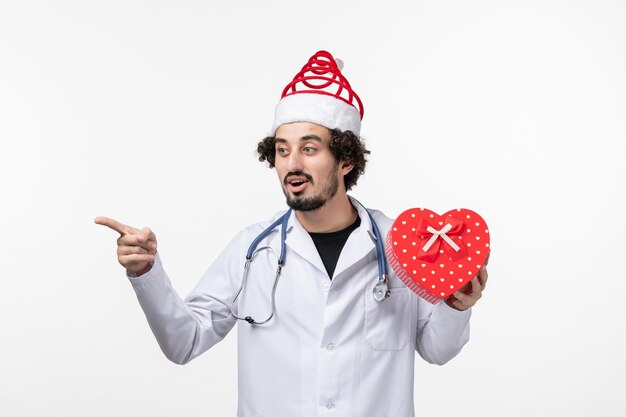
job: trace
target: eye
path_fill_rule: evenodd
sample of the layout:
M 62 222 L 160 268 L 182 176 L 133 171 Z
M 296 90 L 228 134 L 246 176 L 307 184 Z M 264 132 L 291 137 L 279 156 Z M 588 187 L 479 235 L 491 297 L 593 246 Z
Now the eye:
M 288 148 L 287 148 L 284 146 L 278 146 L 276 149 L 276 153 L 280 155 L 287 155 L 289 152 Z
M 307 146 L 303 148 L 303 152 L 307 154 L 310 154 L 315 152 L 316 150 L 316 148 L 311 146 Z

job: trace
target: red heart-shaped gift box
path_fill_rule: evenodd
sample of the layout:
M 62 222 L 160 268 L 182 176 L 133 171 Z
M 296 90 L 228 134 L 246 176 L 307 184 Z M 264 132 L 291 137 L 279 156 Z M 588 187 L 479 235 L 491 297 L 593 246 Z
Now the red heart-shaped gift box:
M 480 215 L 468 209 L 455 209 L 439 215 L 425 208 L 412 208 L 401 213 L 394 222 L 387 236 L 386 243 L 386 254 L 390 265 L 398 277 L 410 288 L 420 296 L 433 304 L 448 297 L 469 283 L 483 265 L 489 253 L 490 241 L 489 229 Z

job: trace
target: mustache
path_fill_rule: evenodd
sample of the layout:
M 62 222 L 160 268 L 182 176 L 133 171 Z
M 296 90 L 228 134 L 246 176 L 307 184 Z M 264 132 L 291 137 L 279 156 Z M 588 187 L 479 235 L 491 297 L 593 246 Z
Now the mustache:
M 301 171 L 294 171 L 292 172 L 288 172 L 285 176 L 283 181 L 285 185 L 287 185 L 290 177 L 294 176 L 298 176 L 305 177 L 308 181 L 312 183 L 313 181 L 312 176 Z

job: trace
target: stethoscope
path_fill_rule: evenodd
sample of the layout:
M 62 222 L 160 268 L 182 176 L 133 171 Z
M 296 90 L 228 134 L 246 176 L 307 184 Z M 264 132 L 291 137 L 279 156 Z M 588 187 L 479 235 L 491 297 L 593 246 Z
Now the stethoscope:
M 239 320 L 243 320 L 251 324 L 264 324 L 271 320 L 275 312 L 275 293 L 282 269 L 285 262 L 286 253 L 285 246 L 288 220 L 293 209 L 289 210 L 263 231 L 252 241 L 246 254 L 246 259 L 240 287 L 232 301 L 230 306 L 231 314 Z M 250 316 L 241 317 L 234 313 L 233 308 L 234 304 L 243 290 L 247 280 L 250 265 L 255 255 L 260 251 L 264 249 L 271 249 L 268 246 L 257 249 L 258 244 L 274 230 L 279 224 L 281 227 L 281 235 L 280 254 L 272 290 L 271 299 L 271 313 L 268 318 L 262 321 L 256 321 Z M 381 302 L 389 296 L 390 292 L 388 282 L 384 244 L 378 226 L 370 212 L 366 209 L 371 222 L 375 237 L 375 247 L 376 249 L 379 277 L 378 281 L 373 288 L 373 297 L 377 302 Z

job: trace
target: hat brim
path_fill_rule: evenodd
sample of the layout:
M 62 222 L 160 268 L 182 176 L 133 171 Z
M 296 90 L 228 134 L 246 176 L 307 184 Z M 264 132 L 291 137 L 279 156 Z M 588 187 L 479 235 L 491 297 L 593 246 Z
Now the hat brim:
M 317 124 L 332 129 L 338 129 L 342 131 L 350 131 L 358 137 L 360 133 L 361 121 L 359 111 L 354 107 L 341 100 L 328 95 L 311 93 L 300 93 L 287 96 L 281 99 L 276 107 L 274 122 L 271 131 L 271 135 L 275 135 L 277 128 L 283 124 L 298 122 L 308 122 Z

